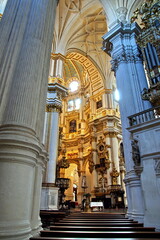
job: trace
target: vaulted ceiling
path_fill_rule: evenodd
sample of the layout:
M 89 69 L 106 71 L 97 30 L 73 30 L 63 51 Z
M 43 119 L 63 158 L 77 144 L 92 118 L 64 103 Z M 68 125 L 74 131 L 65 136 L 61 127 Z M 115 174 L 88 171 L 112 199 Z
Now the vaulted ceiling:
M 102 36 L 107 32 L 109 27 L 114 26 L 119 21 L 125 21 L 129 19 L 132 13 L 136 6 L 136 4 L 140 4 L 141 0 L 59 0 L 56 17 L 54 37 L 53 44 L 53 53 L 60 53 L 66 57 L 66 60 L 64 64 L 64 75 L 66 80 L 72 77 L 77 77 L 82 81 L 85 70 L 89 73 L 89 69 L 85 66 L 86 62 L 90 62 L 99 77 L 97 80 L 97 86 L 108 88 L 110 88 L 112 84 L 115 80 L 113 74 L 110 69 L 111 69 L 110 62 L 110 58 L 107 54 L 103 52 L 102 47 Z M 85 59 L 85 61 L 81 61 L 77 59 Z M 89 80 L 93 83 L 93 78 Z

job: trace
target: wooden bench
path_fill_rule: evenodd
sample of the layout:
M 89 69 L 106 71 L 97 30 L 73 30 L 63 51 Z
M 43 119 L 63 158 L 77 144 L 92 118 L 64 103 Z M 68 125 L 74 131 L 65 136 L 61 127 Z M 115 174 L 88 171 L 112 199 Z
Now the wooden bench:
M 96 213 L 86 214 L 76 213 L 69 215 L 65 215 L 63 219 L 61 219 L 62 215 L 58 216 L 58 218 L 50 228 L 46 230 L 41 231 L 41 236 L 39 237 L 30 238 L 30 240 L 65 240 L 63 239 L 72 240 L 86 239 L 99 240 L 103 239 L 114 240 L 125 240 L 123 239 L 132 240 L 149 240 L 160 239 L 160 232 L 155 232 L 155 228 L 151 227 L 144 227 L 142 223 L 135 221 L 127 219 L 124 215 L 115 214 L 115 219 L 113 214 L 104 214 L 104 213 L 100 215 Z
M 42 226 L 43 228 L 46 227 L 51 226 L 49 225 L 53 224 L 61 219 L 63 219 L 66 215 L 67 217 L 67 213 L 64 211 L 65 212 L 59 211 L 43 210 L 41 210 L 40 213 L 40 217 L 42 222 Z

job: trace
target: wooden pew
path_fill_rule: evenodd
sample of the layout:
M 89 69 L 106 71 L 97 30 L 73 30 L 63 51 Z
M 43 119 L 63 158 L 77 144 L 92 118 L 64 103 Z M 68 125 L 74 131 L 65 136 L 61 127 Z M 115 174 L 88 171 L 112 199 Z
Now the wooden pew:
M 67 216 L 67 215 L 62 219 L 58 219 L 58 221 L 54 222 L 53 226 L 50 226 L 50 229 L 45 230 L 41 231 L 41 236 L 36 238 L 30 238 L 30 240 L 61 240 L 65 239 L 70 240 L 77 240 L 81 239 L 85 240 L 87 239 L 98 240 L 102 239 L 115 240 L 120 240 L 124 239 L 131 240 L 149 240 L 160 239 L 160 232 L 155 232 L 155 228 L 151 227 L 144 227 L 142 223 L 138 223 L 137 221 L 130 220 L 126 218 L 123 214 L 115 214 L 115 218 L 113 214 L 105 214 L 89 213 L 83 214 L 79 213 L 75 213 Z
M 107 231 L 81 231 L 83 230 L 75 231 L 54 231 L 48 230 L 50 231 L 45 230 L 43 231 L 41 231 L 41 236 L 44 237 L 54 237 L 73 238 L 71 237 L 78 238 L 92 238 L 90 239 L 99 238 L 138 238 L 142 238 L 140 237 L 147 238 L 159 238 L 160 240 L 160 234 L 159 232 L 147 231 L 111 231 L 113 230 Z
M 52 224 L 53 224 L 61 219 L 62 219 L 68 214 L 64 211 L 65 212 L 59 211 L 45 210 L 41 210 L 40 212 L 40 216 L 42 223 L 42 227 L 44 228 L 50 226 Z

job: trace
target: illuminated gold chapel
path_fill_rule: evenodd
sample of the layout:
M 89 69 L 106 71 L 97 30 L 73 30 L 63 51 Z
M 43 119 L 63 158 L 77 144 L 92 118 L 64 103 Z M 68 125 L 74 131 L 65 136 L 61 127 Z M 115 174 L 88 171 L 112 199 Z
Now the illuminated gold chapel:
M 159 0 L 28 0 L 0 0 L 0 128 L 0 239 L 17 240 L 28 240 L 33 237 L 39 236 L 42 226 L 40 215 L 42 211 L 52 213 L 74 211 L 91 213 L 95 211 L 99 212 L 115 212 L 122 211 L 128 219 L 142 223 L 146 227 L 154 227 L 156 231 L 160 233 L 160 193 L 159 189 L 160 181 L 160 56 L 159 43 L 160 39 Z

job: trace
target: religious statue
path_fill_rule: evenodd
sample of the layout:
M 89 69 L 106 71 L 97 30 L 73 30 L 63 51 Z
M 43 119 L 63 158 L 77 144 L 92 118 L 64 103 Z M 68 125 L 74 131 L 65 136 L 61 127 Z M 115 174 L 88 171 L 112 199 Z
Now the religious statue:
M 138 142 L 135 138 L 134 141 L 133 139 L 131 143 L 132 147 L 132 158 L 134 162 L 135 166 L 139 166 L 140 164 L 140 153 L 139 149 Z
M 86 176 L 83 176 L 82 179 L 82 188 L 85 188 L 86 186 Z
M 123 142 L 121 142 L 120 145 L 120 157 L 124 158 L 124 151 Z

